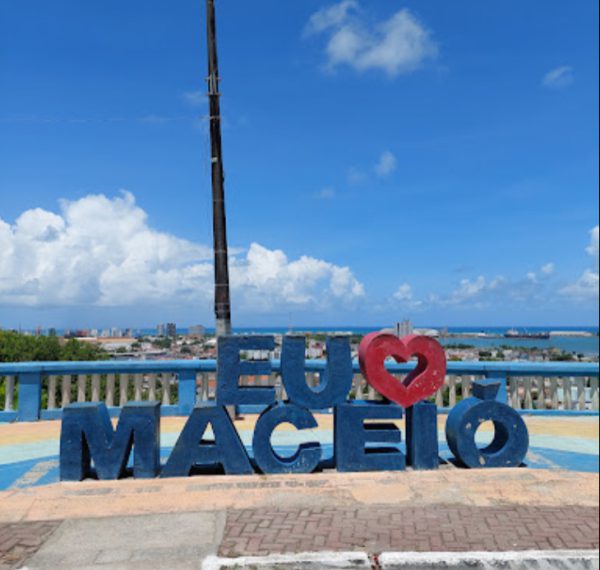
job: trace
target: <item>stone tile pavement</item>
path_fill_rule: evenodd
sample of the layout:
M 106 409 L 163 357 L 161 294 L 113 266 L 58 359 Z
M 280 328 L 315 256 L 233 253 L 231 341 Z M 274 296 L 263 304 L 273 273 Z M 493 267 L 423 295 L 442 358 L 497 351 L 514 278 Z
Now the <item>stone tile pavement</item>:
M 218 553 L 223 557 L 258 556 L 273 554 L 324 551 L 364 551 L 373 554 L 390 551 L 421 552 L 510 551 L 519 550 L 597 550 L 599 545 L 599 509 L 595 507 L 527 507 L 516 506 L 482 507 L 447 505 L 412 507 L 303 508 L 285 509 L 263 508 L 228 511 L 225 529 Z
M 60 525 L 62 521 L 40 521 L 42 522 L 0 523 L 0 570 L 8 570 L 21 567 L 24 561 L 31 557 L 45 542 Z

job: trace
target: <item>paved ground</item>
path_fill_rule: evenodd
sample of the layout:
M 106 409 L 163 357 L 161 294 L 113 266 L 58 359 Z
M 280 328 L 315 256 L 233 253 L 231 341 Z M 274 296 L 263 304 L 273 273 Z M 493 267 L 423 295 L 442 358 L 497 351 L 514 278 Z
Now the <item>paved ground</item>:
M 58 422 L 0 425 L 0 570 L 25 567 L 32 569 L 113 568 L 126 570 L 172 568 L 213 570 L 226 567 L 228 557 L 241 562 L 238 568 L 323 568 L 330 558 L 339 568 L 341 551 L 347 552 L 348 567 L 398 568 L 398 557 L 388 551 L 440 553 L 447 560 L 451 552 L 495 551 L 507 556 L 533 549 L 555 552 L 566 550 L 569 557 L 579 560 L 572 552 L 598 549 L 598 418 L 528 418 L 532 445 L 527 468 L 506 470 L 462 470 L 447 464 L 435 472 L 341 474 L 332 472 L 295 476 L 197 477 L 182 479 L 103 482 L 57 483 L 56 449 L 59 431 Z M 238 557 L 308 552 L 317 552 L 317 561 L 282 563 L 261 564 Z M 164 419 L 162 444 L 168 452 L 183 424 L 181 419 Z M 330 446 L 331 417 L 323 416 L 312 436 Z M 300 439 L 291 429 L 276 434 L 279 449 L 291 449 Z M 238 424 L 245 442 L 253 429 L 250 418 Z M 556 567 L 590 568 L 589 561 L 571 567 L 563 559 Z M 532 565 L 538 564 L 546 554 L 528 554 Z M 452 567 L 470 568 L 471 560 Z M 416 567 L 433 567 L 427 560 Z
M 380 552 L 505 550 L 556 549 L 598 549 L 599 474 L 520 469 L 471 471 L 448 468 L 433 472 L 342 474 L 336 473 L 290 476 L 204 476 L 185 479 L 105 482 L 91 481 L 11 490 L 0 494 L 0 520 L 8 530 L 5 536 L 11 540 L 10 529 L 17 530 L 20 536 L 27 535 L 27 528 L 18 526 L 31 521 L 52 521 L 59 524 L 52 536 L 26 563 L 28 568 L 136 569 L 142 568 L 201 568 L 203 556 L 229 557 L 311 551 L 355 551 L 376 560 Z M 24 554 L 31 554 L 40 541 Z
M 0 523 L 0 570 L 20 567 L 24 561 L 31 557 L 44 543 L 61 524 L 61 521 L 45 521 L 43 522 L 11 523 L 6 524 Z
M 58 420 L 25 424 L 0 424 L 0 490 L 58 483 L 58 456 L 60 425 Z M 584 472 L 598 472 L 599 440 L 599 426 L 597 417 L 540 417 L 526 416 L 531 442 L 526 464 L 533 469 L 563 469 Z M 290 426 L 282 426 L 274 434 L 274 442 L 281 453 L 293 453 L 298 443 L 317 440 L 322 443 L 325 459 L 333 455 L 333 421 L 331 415 L 317 416 L 319 428 L 297 432 Z M 164 462 L 170 452 L 183 426 L 185 418 L 163 418 L 161 428 L 161 452 Z M 255 416 L 248 416 L 244 421 L 235 422 L 241 437 L 250 452 Z M 445 417 L 441 416 L 439 423 L 440 458 L 447 461 L 451 455 L 445 443 L 444 425 Z M 482 442 L 491 436 L 491 431 L 484 425 L 478 434 Z M 402 429 L 404 422 L 397 422 Z
M 513 506 L 481 507 L 446 505 L 403 507 L 376 506 L 351 508 L 259 509 L 232 510 L 228 512 L 224 535 L 219 550 L 221 556 L 230 557 L 316 551 L 363 551 L 378 553 L 396 550 L 410 552 L 444 552 L 572 549 L 577 550 L 598 549 L 599 509 L 594 507 L 517 507 Z

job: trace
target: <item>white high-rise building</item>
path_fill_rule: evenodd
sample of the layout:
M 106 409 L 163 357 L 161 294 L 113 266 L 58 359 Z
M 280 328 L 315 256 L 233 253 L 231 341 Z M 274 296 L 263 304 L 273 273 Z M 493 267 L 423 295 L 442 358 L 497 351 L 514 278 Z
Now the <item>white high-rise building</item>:
M 395 334 L 400 338 L 407 336 L 412 335 L 414 331 L 412 323 L 410 319 L 405 319 L 404 321 L 396 323 L 395 328 Z

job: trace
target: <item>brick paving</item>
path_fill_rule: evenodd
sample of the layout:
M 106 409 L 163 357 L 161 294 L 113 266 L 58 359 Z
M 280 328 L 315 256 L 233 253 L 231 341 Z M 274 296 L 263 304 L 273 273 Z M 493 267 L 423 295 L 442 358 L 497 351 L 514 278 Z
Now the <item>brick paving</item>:
M 42 522 L 13 523 L 9 524 L 0 523 L 0 570 L 7 570 L 21 567 L 24 561 L 34 554 L 45 542 L 61 523 L 61 521 L 46 521 Z
M 533 507 L 517 506 L 481 507 L 441 505 L 418 507 L 396 507 L 374 506 L 351 508 L 293 508 L 285 509 L 265 508 L 228 511 L 225 529 L 219 552 L 220 556 L 233 557 L 247 555 L 320 551 L 366 551 L 374 554 L 389 551 L 443 552 L 581 549 L 599 549 L 599 509 L 595 507 Z

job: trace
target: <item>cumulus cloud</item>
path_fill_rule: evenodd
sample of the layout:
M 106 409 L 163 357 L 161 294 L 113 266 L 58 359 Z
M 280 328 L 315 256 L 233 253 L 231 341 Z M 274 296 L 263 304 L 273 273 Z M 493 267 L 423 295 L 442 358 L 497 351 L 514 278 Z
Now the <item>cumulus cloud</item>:
M 424 305 L 422 301 L 415 298 L 411 284 L 405 283 L 400 285 L 393 295 L 394 300 L 400 304 L 404 308 L 413 310 L 418 309 Z
M 546 73 L 542 79 L 542 83 L 545 87 L 552 88 L 561 88 L 566 87 L 573 83 L 574 77 L 573 68 L 570 66 L 561 66 Z
M 545 276 L 548 276 L 553 274 L 555 270 L 555 264 L 550 262 L 542 266 L 540 269 L 541 274 Z
M 136 204 L 132 193 L 124 192 L 121 196 L 111 199 L 101 195 L 91 195 L 75 201 L 61 201 L 60 214 L 38 209 L 27 210 L 12 225 L 0 219 L 0 304 L 28 306 L 128 306 L 146 303 L 164 302 L 177 303 L 200 302 L 209 307 L 212 300 L 213 269 L 211 248 L 156 230 L 149 225 L 146 213 Z M 246 309 L 274 310 L 289 305 L 311 309 L 349 302 L 364 295 L 363 285 L 356 279 L 349 268 L 306 256 L 291 261 L 281 250 L 270 250 L 254 242 L 246 251 L 233 250 L 230 261 L 232 293 Z
M 332 187 L 323 187 L 316 195 L 316 197 L 320 199 L 327 200 L 332 199 L 335 197 L 336 193 L 334 188 Z
M 563 288 L 561 293 L 575 300 L 593 300 L 598 301 L 600 277 L 599 272 L 599 226 L 597 226 L 590 231 L 590 243 L 586 250 L 587 254 L 591 256 L 593 264 L 591 268 L 586 269 L 577 281 Z
M 546 289 L 545 283 L 538 280 L 535 272 L 528 272 L 522 279 L 510 279 L 502 275 L 491 278 L 481 275 L 472 279 L 467 278 L 461 279 L 449 293 L 434 293 L 423 299 L 416 298 L 410 285 L 405 283 L 393 294 L 394 299 L 413 309 L 457 308 L 480 309 L 491 307 L 506 307 L 531 303 L 543 303 Z
M 344 65 L 351 67 L 360 72 L 374 69 L 383 71 L 391 77 L 410 72 L 420 67 L 425 61 L 437 57 L 437 47 L 430 33 L 409 9 L 403 9 L 392 15 L 389 19 L 373 23 L 366 21 L 357 0 L 344 0 L 338 3 L 321 9 L 312 15 L 305 29 L 305 35 L 323 34 L 327 36 L 325 51 L 327 62 L 326 67 L 331 70 Z
M 397 166 L 397 160 L 394 154 L 390 151 L 383 152 L 375 166 L 375 172 L 379 177 L 384 178 L 389 176 L 396 170 Z
M 472 309 L 522 307 L 552 305 L 558 303 L 563 304 L 566 296 L 576 302 L 598 301 L 599 289 L 599 225 L 590 231 L 590 242 L 586 251 L 593 261 L 592 267 L 585 269 L 580 278 L 565 287 L 558 288 L 554 276 L 557 267 L 551 262 L 542 265 L 536 270 L 529 271 L 519 278 L 510 278 L 503 275 L 492 277 L 480 275 L 475 278 L 462 278 L 449 293 L 435 292 L 421 299 L 416 298 L 410 285 L 406 283 L 400 286 L 393 295 L 393 299 L 406 305 L 423 309 L 448 308 L 465 308 Z

